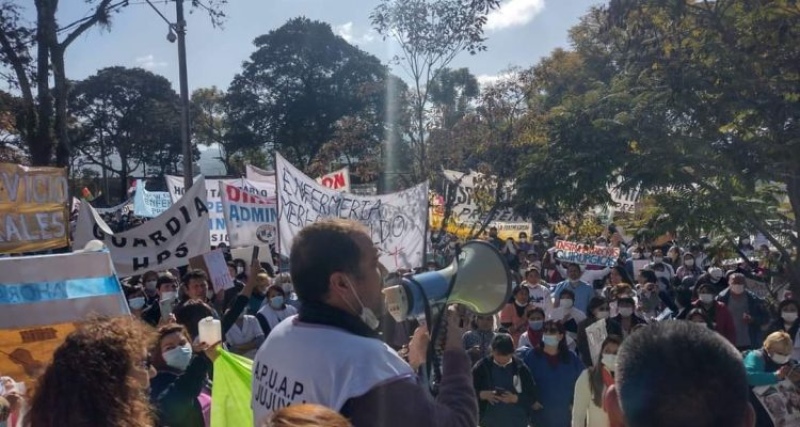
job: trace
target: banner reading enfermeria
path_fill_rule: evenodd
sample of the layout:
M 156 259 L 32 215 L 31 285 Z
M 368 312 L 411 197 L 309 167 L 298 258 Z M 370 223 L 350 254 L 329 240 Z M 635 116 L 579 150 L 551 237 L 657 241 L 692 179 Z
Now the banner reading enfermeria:
M 279 155 L 276 155 L 276 176 L 277 180 L 280 246 L 280 253 L 288 257 L 294 236 L 305 226 L 324 218 L 344 218 L 359 221 L 369 229 L 374 244 L 380 250 L 382 263 L 390 269 L 418 267 L 423 264 L 423 243 L 424 239 L 428 189 L 427 182 L 397 193 L 374 196 L 358 196 L 329 189 L 304 174 Z

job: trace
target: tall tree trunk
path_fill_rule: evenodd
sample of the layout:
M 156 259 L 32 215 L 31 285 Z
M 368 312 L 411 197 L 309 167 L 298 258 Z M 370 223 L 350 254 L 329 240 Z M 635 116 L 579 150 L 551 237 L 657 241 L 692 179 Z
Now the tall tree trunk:
M 37 92 L 37 124 L 36 131 L 30 140 L 31 163 L 38 166 L 42 166 L 51 164 L 53 148 L 52 135 L 52 120 L 53 106 L 49 84 L 49 73 L 50 69 L 49 56 L 49 41 L 56 37 L 55 6 L 53 0 L 36 0 L 37 18 L 36 43 L 38 47 L 37 52 L 37 68 L 36 72 Z
M 67 128 L 67 108 L 68 92 L 69 88 L 65 73 L 64 56 L 64 50 L 58 43 L 57 39 L 53 38 L 50 42 L 55 44 L 50 47 L 51 62 L 54 78 L 55 121 L 56 151 L 56 166 L 68 167 L 72 149 L 69 139 Z

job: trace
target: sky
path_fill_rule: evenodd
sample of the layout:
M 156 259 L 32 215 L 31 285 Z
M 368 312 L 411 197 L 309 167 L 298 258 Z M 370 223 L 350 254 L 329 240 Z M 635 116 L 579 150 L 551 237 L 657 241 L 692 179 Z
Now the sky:
M 281 26 L 290 19 L 301 16 L 329 23 L 336 34 L 388 64 L 398 49 L 394 42 L 382 40 L 371 28 L 369 15 L 380 0 L 229 0 L 223 11 L 227 15 L 222 28 L 214 28 L 208 16 L 201 9 L 191 12 L 190 1 L 184 2 L 187 9 L 187 57 L 189 90 L 213 86 L 226 89 L 254 50 L 252 40 Z M 490 14 L 485 29 L 487 51 L 472 55 L 463 52 L 451 63 L 450 68 L 468 67 L 481 83 L 493 81 L 511 66 L 530 67 L 558 47 L 569 48 L 568 31 L 590 7 L 604 1 L 600 0 L 501 0 L 501 7 Z M 113 15 L 110 29 L 95 27 L 87 31 L 68 48 L 65 62 L 67 78 L 78 81 L 94 74 L 100 69 L 111 66 L 141 67 L 166 77 L 178 92 L 177 44 L 167 41 L 168 25 L 144 0 L 129 0 L 129 5 Z M 57 17 L 60 29 L 88 15 L 92 9 L 86 0 L 61 0 Z M 200 168 L 207 176 L 224 174 L 216 149 L 200 147 L 202 152 Z M 170 22 L 175 22 L 175 2 L 168 0 L 150 0 Z M 28 4 L 26 14 L 31 21 L 36 17 L 32 2 L 17 0 Z M 403 78 L 408 78 L 399 67 L 393 67 L 393 72 Z
M 337 34 L 387 63 L 397 50 L 393 43 L 383 40 L 370 28 L 369 15 L 379 0 L 230 0 L 224 9 L 227 16 L 223 28 L 213 28 L 207 15 L 199 10 L 187 16 L 187 49 L 189 90 L 211 86 L 226 88 L 254 49 L 252 42 L 256 37 L 279 27 L 289 19 L 300 16 L 329 23 Z M 460 54 L 453 63 L 452 67 L 467 67 L 482 81 L 489 81 L 511 65 L 526 67 L 533 65 L 556 48 L 569 46 L 567 32 L 591 6 L 601 1 L 597 0 L 502 0 L 501 7 L 490 15 L 486 26 L 487 50 L 476 55 Z M 68 79 L 82 79 L 105 67 L 116 65 L 144 68 L 167 77 L 178 88 L 177 45 L 167 41 L 168 26 L 144 0 L 130 0 L 130 5 L 114 16 L 109 31 L 94 27 L 77 39 L 67 51 L 66 64 Z M 86 15 L 90 9 L 85 0 L 62 0 L 57 17 L 62 27 Z M 174 2 L 151 0 L 171 22 L 175 19 Z M 405 77 L 400 69 L 394 69 L 395 74 Z M 35 13 L 31 4 L 28 13 Z

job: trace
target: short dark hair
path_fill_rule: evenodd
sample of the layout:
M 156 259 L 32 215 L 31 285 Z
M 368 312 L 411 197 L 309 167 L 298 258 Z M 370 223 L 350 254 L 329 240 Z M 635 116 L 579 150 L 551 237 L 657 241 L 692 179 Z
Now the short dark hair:
M 361 224 L 351 220 L 333 219 L 314 223 L 305 227 L 294 237 L 290 254 L 290 273 L 295 292 L 302 302 L 315 301 L 319 302 L 325 299 L 329 291 L 329 280 L 332 273 L 339 272 L 358 274 L 361 255 L 361 251 L 355 238 L 359 233 L 369 237 L 369 233 Z
M 207 304 L 198 300 L 189 300 L 177 307 L 174 312 L 177 323 L 184 326 L 193 340 L 199 334 L 198 325 L 199 321 L 214 314 L 213 309 Z M 210 345 L 215 343 L 205 343 Z
M 208 282 L 208 277 L 205 271 L 201 269 L 191 269 L 187 271 L 182 280 L 184 284 L 188 284 L 190 280 L 194 279 L 201 280 Z
M 731 426 L 739 425 L 747 415 L 747 409 L 749 388 L 741 355 L 726 339 L 710 329 L 683 321 L 672 320 L 651 324 L 631 334 L 623 343 L 618 354 L 615 380 L 620 404 L 628 427 L 665 427 L 688 425 L 699 427 Z
M 647 283 L 651 283 L 656 284 L 657 282 L 657 277 L 654 271 L 647 269 L 643 269 L 638 273 L 643 277 L 644 277 Z
M 566 288 L 562 289 L 562 290 L 559 295 L 559 299 L 564 298 L 565 296 L 569 296 L 572 297 L 573 301 L 575 298 L 575 292 L 570 289 Z
M 504 356 L 508 355 L 513 354 L 515 350 L 513 341 L 511 336 L 507 334 L 503 333 L 499 333 L 494 336 L 491 343 L 491 347 L 492 351 Z

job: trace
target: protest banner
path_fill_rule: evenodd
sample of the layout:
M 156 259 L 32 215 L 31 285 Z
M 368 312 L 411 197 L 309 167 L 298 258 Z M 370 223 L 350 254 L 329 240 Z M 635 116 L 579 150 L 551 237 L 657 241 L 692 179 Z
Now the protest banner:
M 0 285 L 0 372 L 21 381 L 32 380 L 42 373 L 57 346 L 61 344 L 66 335 L 75 329 L 75 324 L 84 320 L 91 314 L 111 316 L 130 315 L 128 305 L 115 272 L 108 251 L 96 252 L 77 252 L 65 254 L 0 258 L 0 269 L 3 273 Z
M 319 184 L 332 189 L 346 192 L 350 192 L 350 181 L 349 168 L 345 167 L 331 173 L 323 175 L 316 180 Z
M 277 236 L 277 212 L 276 201 L 274 197 L 266 198 L 250 194 L 236 186 L 220 182 L 220 191 L 225 221 L 229 239 L 229 243 L 232 248 L 257 245 L 275 245 Z
M 95 211 L 102 215 L 109 214 L 113 214 L 126 215 L 130 213 L 133 213 L 134 209 L 133 200 L 128 200 L 120 204 L 109 208 L 95 208 Z
M 223 252 L 218 249 L 193 257 L 189 261 L 190 268 L 200 269 L 206 272 L 215 293 L 234 287 L 234 279 L 231 275 L 226 262 Z
M 220 183 L 234 185 L 244 190 L 249 193 L 263 197 L 275 197 L 275 187 L 274 183 L 262 182 L 256 182 L 245 179 L 238 178 L 236 179 L 206 179 L 207 191 L 206 201 L 210 216 L 209 225 L 210 235 L 210 244 L 215 245 L 222 243 L 229 244 L 229 238 L 225 224 L 220 189 Z M 183 177 L 177 176 L 166 175 L 166 181 L 173 203 L 174 203 L 181 197 L 184 191 Z
M 0 163 L 0 253 L 21 253 L 48 250 L 68 246 L 69 202 L 69 187 L 66 174 L 66 169 L 49 167 L 29 167 L 7 163 Z
M 172 205 L 172 200 L 169 192 L 153 192 L 146 190 L 144 181 L 137 179 L 136 192 L 134 198 L 134 215 L 142 217 L 153 218 L 163 213 Z
M 490 208 L 481 206 L 477 199 L 477 193 L 483 192 L 493 194 L 496 186 L 494 177 L 477 172 L 464 173 L 444 169 L 443 174 L 450 183 L 447 191 L 456 191 L 452 207 L 452 213 L 451 220 L 470 226 L 474 223 L 486 221 Z M 501 208 L 496 211 L 492 220 L 504 222 L 524 222 L 524 218 L 518 215 L 510 208 Z M 504 189 L 505 197 L 510 198 L 513 194 L 513 182 L 507 182 Z M 447 200 L 446 196 L 443 200 Z
M 187 265 L 189 258 L 210 251 L 208 222 L 210 214 L 206 204 L 206 191 L 204 178 L 200 177 L 185 195 L 161 215 L 135 228 L 115 234 L 93 208 L 88 204 L 82 204 L 75 233 L 74 249 L 82 248 L 88 241 L 97 239 L 104 242 L 109 249 L 116 271 L 123 276 L 139 274 L 149 270 L 162 270 Z
M 787 379 L 773 385 L 753 387 L 753 392 L 771 419 L 774 426 L 779 427 L 787 427 L 800 425 L 800 394 L 795 384 Z M 798 369 L 798 366 L 793 366 L 793 370 Z
M 274 187 L 275 186 L 276 178 L 274 171 L 269 171 L 250 165 L 246 165 L 246 173 L 245 178 L 249 181 L 270 184 Z
M 530 239 L 532 235 L 532 224 L 529 222 L 513 222 L 491 221 L 486 228 L 487 232 L 489 228 L 494 227 L 498 229 L 498 238 L 504 240 L 512 237 L 516 242 L 518 240 L 520 232 L 525 232 Z
M 561 240 L 555 242 L 555 255 L 557 260 L 567 263 L 571 263 L 583 265 L 590 265 L 611 267 L 617 264 L 617 260 L 620 254 L 620 248 L 603 247 L 599 247 Z
M 294 167 L 280 155 L 276 153 L 276 162 L 278 194 L 279 253 L 288 257 L 294 236 L 305 226 L 324 218 L 344 218 L 359 221 L 369 230 L 373 242 L 380 252 L 381 262 L 391 270 L 399 268 L 414 268 L 422 265 L 424 260 L 423 247 L 424 243 L 428 190 L 427 182 L 397 193 L 375 196 L 358 196 L 333 190 L 322 186 Z

